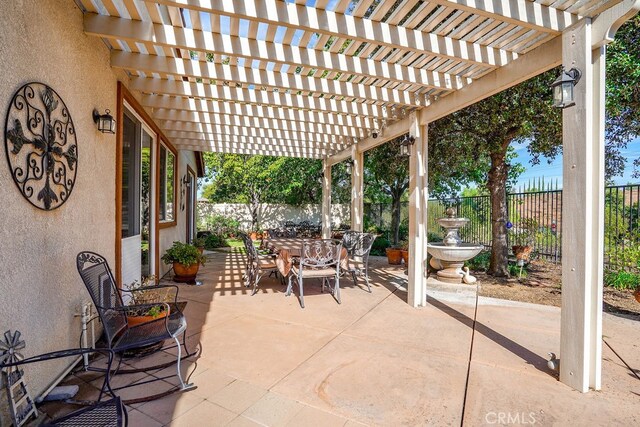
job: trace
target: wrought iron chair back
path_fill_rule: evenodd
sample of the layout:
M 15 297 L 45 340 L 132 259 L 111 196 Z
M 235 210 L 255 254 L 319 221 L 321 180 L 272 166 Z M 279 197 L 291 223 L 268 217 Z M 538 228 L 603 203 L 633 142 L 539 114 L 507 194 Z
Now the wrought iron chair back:
M 78 271 L 91 297 L 95 307 L 102 322 L 109 343 L 128 326 L 126 311 L 120 310 L 124 305 L 120 292 L 118 290 L 107 261 L 101 256 L 93 252 L 86 251 L 79 254 L 76 259 Z
M 359 232 L 352 230 L 346 230 L 343 235 L 342 242 L 345 249 L 347 250 L 349 257 L 352 261 L 357 261 L 360 257 L 363 268 L 360 269 L 350 265 L 351 261 L 347 263 L 348 267 L 346 269 L 351 275 L 355 284 L 356 280 L 356 275 L 363 276 L 367 285 L 369 292 L 371 292 L 371 289 L 368 276 L 368 265 L 370 252 L 374 242 L 377 237 L 376 234 Z
M 300 266 L 303 267 L 323 268 L 332 267 L 336 267 L 339 263 L 342 246 L 341 242 L 339 240 L 331 239 L 321 239 L 319 240 L 304 240 L 302 243 L 302 247 L 300 261 Z
M 373 244 L 377 236 L 371 233 L 366 233 L 349 230 L 344 232 L 342 240 L 343 247 L 346 248 L 349 255 L 359 257 L 368 258 Z

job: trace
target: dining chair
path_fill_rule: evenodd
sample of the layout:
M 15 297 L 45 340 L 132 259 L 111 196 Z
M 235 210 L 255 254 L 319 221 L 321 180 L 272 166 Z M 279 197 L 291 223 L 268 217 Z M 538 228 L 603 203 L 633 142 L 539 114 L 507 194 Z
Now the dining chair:
M 274 255 L 272 254 L 265 255 L 259 254 L 250 237 L 244 233 L 240 234 L 244 244 L 247 256 L 247 262 L 245 270 L 245 287 L 253 286 L 252 295 L 256 294 L 258 289 L 258 285 L 265 272 L 277 272 L 277 267 Z
M 348 230 L 343 233 L 342 243 L 348 254 L 348 262 L 342 263 L 343 267 L 343 271 L 350 274 L 354 283 L 357 284 L 357 277 L 363 277 L 367 286 L 369 292 L 371 293 L 371 289 L 369 281 L 368 270 L 369 256 L 373 243 L 377 237 L 376 234 L 360 232 L 352 230 Z M 344 266 L 346 263 L 346 269 Z
M 341 302 L 339 282 L 340 276 L 340 260 L 347 255 L 343 253 L 342 244 L 339 240 L 329 239 L 319 239 L 317 240 L 303 240 L 298 264 L 291 267 L 286 294 L 287 296 L 291 295 L 294 281 L 297 283 L 299 290 L 301 307 L 304 308 L 304 280 L 313 278 L 322 280 L 322 291 L 324 292 L 325 286 L 330 288 L 333 296 L 340 305 Z M 333 286 L 330 285 L 330 279 L 333 279 Z

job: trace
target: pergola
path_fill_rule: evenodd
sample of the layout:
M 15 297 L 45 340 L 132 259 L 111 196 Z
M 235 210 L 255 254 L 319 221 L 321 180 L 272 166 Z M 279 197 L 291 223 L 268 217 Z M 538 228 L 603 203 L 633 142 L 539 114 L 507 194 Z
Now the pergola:
M 330 236 L 330 211 L 331 165 L 352 158 L 352 228 L 362 230 L 363 152 L 409 132 L 415 138 L 410 161 L 410 249 L 408 303 L 416 307 L 426 305 L 427 167 L 428 123 L 561 64 L 581 70 L 582 78 L 575 88 L 577 104 L 563 111 L 563 258 L 560 380 L 580 391 L 601 388 L 604 160 L 604 53 L 616 30 L 640 8 L 639 0 L 404 0 L 390 1 L 352 0 L 244 0 L 76 0 L 84 12 L 84 33 L 102 38 L 111 50 L 111 67 L 127 70 L 131 78 L 129 87 L 140 92 L 142 104 L 177 148 L 188 150 L 303 157 L 323 159 L 323 235 Z

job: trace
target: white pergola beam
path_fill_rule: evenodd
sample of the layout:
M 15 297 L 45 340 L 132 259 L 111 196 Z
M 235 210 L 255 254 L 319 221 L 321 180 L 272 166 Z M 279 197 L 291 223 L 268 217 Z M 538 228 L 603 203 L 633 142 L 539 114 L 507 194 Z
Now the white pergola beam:
M 281 90 L 299 91 L 342 97 L 363 101 L 381 102 L 395 104 L 402 106 L 417 106 L 414 93 L 370 85 L 356 84 L 331 79 L 307 77 L 299 74 L 291 74 L 238 66 L 234 65 L 224 65 L 210 62 L 119 51 L 113 51 L 111 55 L 111 67 L 128 70 L 204 79 L 219 82 L 229 82 Z
M 378 45 L 446 58 L 455 61 L 473 63 L 491 67 L 504 65 L 517 57 L 516 53 L 416 30 L 334 12 L 276 0 L 260 0 L 233 2 L 213 2 L 209 0 L 156 0 L 155 2 L 165 5 L 260 22 L 318 33 L 323 35 L 349 39 Z
M 321 159 L 325 157 L 325 154 L 321 152 L 302 150 L 287 150 L 275 148 L 273 146 L 261 148 L 250 145 L 202 144 L 194 143 L 188 140 L 174 140 L 173 142 L 175 147 L 180 150 L 223 153 L 228 154 L 235 154 L 258 155 L 282 157 L 289 157 L 306 158 Z
M 174 120 L 209 123 L 215 123 L 209 115 L 214 114 L 271 120 L 275 119 L 294 122 L 363 129 L 370 129 L 374 128 L 374 122 L 370 118 L 358 116 L 282 107 L 244 103 L 228 102 L 202 98 L 194 98 L 179 96 L 148 95 L 146 94 L 141 97 L 141 104 L 155 110 L 155 117 L 165 120 Z M 136 86 L 138 82 L 142 82 L 141 86 L 147 86 L 145 81 L 153 79 L 145 79 L 135 78 L 132 83 Z M 160 118 L 160 112 L 164 113 Z
M 429 0 L 429 3 L 437 4 L 465 11 L 480 16 L 501 21 L 542 32 L 555 33 L 561 32 L 566 28 L 576 23 L 579 18 L 578 16 L 558 9 L 528 0 Z
M 253 138 L 257 140 L 264 139 L 279 140 L 286 144 L 298 141 L 308 141 L 306 146 L 323 147 L 334 149 L 340 149 L 345 148 L 346 144 L 329 135 L 300 132 L 286 131 L 270 129 L 224 125 L 213 125 L 211 131 L 183 131 L 179 130 L 163 129 L 167 137 L 196 139 L 201 137 L 205 140 L 214 139 L 221 135 L 233 135 L 237 137 L 242 137 Z
M 257 104 L 317 111 L 329 113 L 341 113 L 359 116 L 379 118 L 387 118 L 386 108 L 377 105 L 300 95 L 290 94 L 283 92 L 266 91 L 219 85 L 153 78 L 131 78 L 131 88 L 148 94 L 152 93 L 184 96 L 188 97 L 192 96 L 223 101 Z
M 361 129 L 344 126 L 338 126 L 320 125 L 312 123 L 287 121 L 286 120 L 266 119 L 254 117 L 246 117 L 229 115 L 209 114 L 210 122 L 208 123 L 198 121 L 194 122 L 188 121 L 162 120 L 154 113 L 157 124 L 162 128 L 168 130 L 180 131 L 213 133 L 214 126 L 223 125 L 237 126 L 249 129 L 262 129 L 312 133 L 314 135 L 333 135 L 339 138 L 361 138 L 365 136 Z
M 308 48 L 192 29 L 92 14 L 87 14 L 84 18 L 84 30 L 86 34 L 115 40 L 124 40 L 136 43 L 149 43 L 170 48 L 185 49 L 243 58 L 251 60 L 256 59 L 295 67 L 300 66 L 336 73 L 345 73 L 425 87 L 445 90 L 458 89 L 469 81 L 453 75 L 435 72 L 418 68 L 329 52 L 324 52 Z
M 301 149 L 308 150 L 316 150 L 326 154 L 339 150 L 339 148 L 334 148 L 329 144 L 325 144 L 314 141 L 303 140 L 277 139 L 266 137 L 256 137 L 232 134 L 208 134 L 202 133 L 194 134 L 186 132 L 174 132 L 167 136 L 174 140 L 185 140 L 192 141 L 193 144 L 200 143 L 222 143 L 233 144 L 237 143 L 253 145 L 260 148 L 267 146 L 282 148 L 289 150 L 297 150 Z M 338 145 L 338 147 L 343 147 L 343 145 Z
M 373 121 L 362 117 L 327 113 L 318 113 L 311 111 L 282 108 L 267 107 L 247 104 L 240 104 L 203 99 L 199 99 L 183 97 L 172 97 L 156 95 L 142 95 L 141 104 L 157 111 L 174 112 L 176 114 L 167 114 L 161 119 L 213 123 L 219 120 L 229 120 L 229 117 L 241 118 L 244 123 L 254 120 L 275 122 L 284 123 L 282 127 L 298 126 L 302 124 L 331 127 L 341 130 L 335 133 L 346 132 L 347 129 L 371 129 L 374 125 Z M 181 114 L 181 112 L 190 112 L 195 114 L 189 115 Z
M 420 123 L 429 123 L 462 109 L 479 101 L 518 84 L 557 66 L 562 63 L 562 42 L 559 36 L 536 48 L 507 65 L 497 69 L 486 75 L 476 80 L 471 84 L 460 90 L 433 102 L 421 111 Z
M 362 153 L 381 145 L 391 140 L 409 132 L 410 126 L 410 121 L 408 117 L 391 124 L 382 130 L 379 134 L 377 138 L 369 137 L 360 141 L 356 146 L 357 150 Z M 331 156 L 327 161 L 332 165 L 340 162 L 350 157 L 351 155 L 351 148 L 347 148 L 342 151 Z M 419 110 L 415 112 L 419 114 Z

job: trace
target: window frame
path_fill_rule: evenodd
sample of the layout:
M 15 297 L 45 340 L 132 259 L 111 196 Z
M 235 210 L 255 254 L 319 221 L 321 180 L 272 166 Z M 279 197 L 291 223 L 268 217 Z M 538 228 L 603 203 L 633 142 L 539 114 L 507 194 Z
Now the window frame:
M 157 169 L 156 192 L 156 213 L 157 211 L 158 228 L 162 229 L 177 226 L 177 217 L 178 213 L 176 209 L 177 205 L 176 203 L 177 191 L 176 187 L 178 174 L 178 158 L 176 150 L 163 138 L 161 137 L 158 142 L 158 147 L 156 159 L 157 159 Z M 160 218 L 161 210 L 161 200 L 160 193 L 162 176 L 161 170 L 162 171 L 160 162 L 162 149 L 165 149 L 167 153 L 171 153 L 174 159 L 173 182 L 173 218 L 168 220 Z

